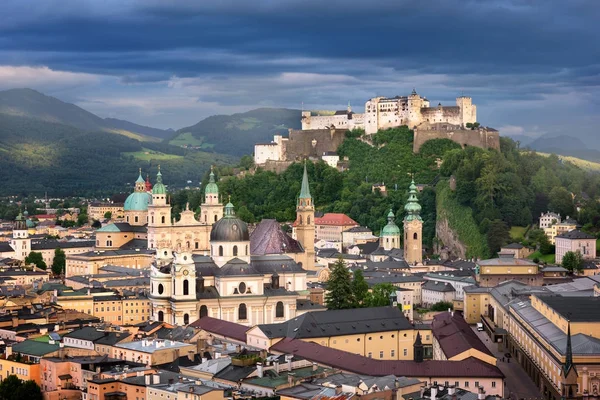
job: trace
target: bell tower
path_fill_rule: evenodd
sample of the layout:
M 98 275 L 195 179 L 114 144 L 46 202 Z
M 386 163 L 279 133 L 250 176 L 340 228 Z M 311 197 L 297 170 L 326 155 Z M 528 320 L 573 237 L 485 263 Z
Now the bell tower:
M 223 204 L 219 200 L 219 190 L 215 180 L 215 176 L 213 166 L 211 166 L 211 171 L 209 175 L 209 182 L 205 188 L 205 199 L 201 206 L 200 222 L 204 224 L 212 225 L 223 217 Z
M 160 169 L 159 165 L 155 183 L 152 189 L 152 197 L 151 202 L 148 206 L 148 247 L 154 249 L 164 247 L 170 244 L 171 236 L 169 231 L 171 227 L 171 206 L 168 204 L 166 188 L 162 180 L 162 175 Z M 163 237 L 163 233 L 168 235 Z
M 404 208 L 406 212 L 406 215 L 404 219 L 404 259 L 409 264 L 417 264 L 422 263 L 422 227 L 423 223 L 420 214 L 421 208 L 417 198 L 417 188 L 413 179 L 409 188 L 409 195 L 408 200 Z
M 297 203 L 296 235 L 296 239 L 301 243 L 305 251 L 302 264 L 304 269 L 309 270 L 314 270 L 315 264 L 314 258 L 315 256 L 314 241 L 315 237 L 314 214 L 314 206 L 312 197 L 310 193 L 307 171 L 305 162 L 301 190 Z
M 15 220 L 13 228 L 13 233 L 11 243 L 12 248 L 14 249 L 15 259 L 23 261 L 28 256 L 31 251 L 31 239 L 29 236 L 28 230 L 26 225 L 26 221 L 22 213 L 19 213 Z

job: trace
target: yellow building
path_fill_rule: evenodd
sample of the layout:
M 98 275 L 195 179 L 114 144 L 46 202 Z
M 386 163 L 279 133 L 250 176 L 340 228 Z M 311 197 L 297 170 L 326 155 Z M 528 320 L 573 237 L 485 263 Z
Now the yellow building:
M 475 324 L 481 322 L 482 316 L 488 316 L 488 310 L 490 294 L 489 295 L 490 288 L 484 287 L 471 286 L 464 289 L 464 305 L 463 303 L 464 310 L 463 315 L 468 324 Z
M 476 278 L 480 286 L 485 287 L 493 287 L 504 281 L 511 280 L 516 280 L 529 285 L 541 286 L 543 282 L 543 276 L 539 271 L 539 266 L 532 261 L 524 259 L 518 259 L 511 256 L 478 261 L 476 264 Z
M 600 297 L 573 297 L 550 295 L 532 295 L 529 301 L 514 302 L 509 305 L 510 320 L 508 326 L 510 336 L 509 349 L 516 361 L 520 363 L 531 378 L 540 388 L 546 399 L 555 400 L 565 397 L 569 398 L 586 393 L 597 395 L 600 385 Z
M 196 345 L 169 340 L 159 339 L 142 339 L 142 340 L 116 344 L 112 348 L 112 357 L 124 360 L 142 363 L 152 366 L 170 363 L 182 356 L 191 355 L 195 355 L 197 351 Z
M 81 275 L 94 275 L 99 273 L 99 268 L 108 265 L 112 265 L 123 266 L 127 268 L 138 269 L 148 268 L 152 263 L 154 255 L 154 251 L 143 249 L 115 250 L 93 250 L 79 254 L 67 255 L 66 260 L 66 277 Z
M 563 222 L 552 225 L 550 227 L 544 228 L 544 232 L 552 245 L 555 245 L 555 237 L 564 233 L 566 233 L 577 228 L 577 223 L 573 220 L 568 218 Z
M 5 379 L 10 375 L 16 375 L 20 379 L 25 381 L 30 380 L 34 380 L 39 386 L 41 381 L 40 374 L 40 363 L 19 362 L 15 361 L 15 356 L 14 355 L 6 359 L 0 359 L 0 380 Z
M 284 338 L 290 338 L 317 343 L 324 346 L 376 359 L 389 360 L 413 360 L 413 345 L 416 339 L 417 332 L 400 310 L 396 307 L 379 307 L 345 310 L 332 310 L 306 313 L 301 316 L 283 323 L 258 325 L 247 331 L 247 345 L 267 350 Z
M 97 220 L 101 221 L 105 219 L 105 214 L 110 211 L 111 215 L 111 219 L 122 219 L 124 215 L 123 203 L 90 202 L 88 205 L 87 213 L 89 221 Z

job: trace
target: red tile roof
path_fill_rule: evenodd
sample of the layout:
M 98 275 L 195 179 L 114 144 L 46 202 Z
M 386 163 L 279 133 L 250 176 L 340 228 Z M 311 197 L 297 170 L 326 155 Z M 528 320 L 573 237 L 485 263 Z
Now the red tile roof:
M 464 319 L 461 314 L 457 312 L 453 313 L 445 312 L 435 316 L 432 323 L 432 332 L 438 341 L 442 350 L 448 359 L 471 349 L 475 349 L 489 356 L 494 357 L 485 344 L 479 338 Z
M 312 342 L 306 342 L 301 340 L 287 338 L 270 347 L 270 351 L 283 354 L 291 354 L 317 363 L 349 372 L 373 376 L 384 376 L 391 375 L 411 377 L 446 378 L 461 378 L 466 377 L 489 378 L 504 378 L 502 372 L 495 366 L 471 357 L 461 361 L 446 361 L 430 360 L 418 363 L 413 361 L 378 360 L 322 346 Z
M 358 225 L 358 223 L 346 215 L 341 213 L 327 213 L 320 217 L 315 217 L 314 224 L 317 225 L 347 226 L 348 225 Z
M 210 317 L 203 317 L 190 324 L 192 327 L 201 329 L 213 334 L 237 340 L 246 343 L 246 332 L 249 328 L 246 326 L 222 320 Z

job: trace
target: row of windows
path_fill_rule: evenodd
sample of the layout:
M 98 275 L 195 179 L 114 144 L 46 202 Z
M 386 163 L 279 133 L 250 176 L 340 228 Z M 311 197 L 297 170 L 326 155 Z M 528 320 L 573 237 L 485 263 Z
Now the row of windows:
M 384 358 L 384 351 L 380 351 L 379 354 L 379 358 L 382 359 Z M 393 359 L 395 356 L 395 350 L 391 350 L 390 353 L 390 355 Z M 407 349 L 403 349 L 403 355 L 407 357 L 408 353 Z M 367 356 L 371 359 L 373 355 L 372 352 L 369 352 Z

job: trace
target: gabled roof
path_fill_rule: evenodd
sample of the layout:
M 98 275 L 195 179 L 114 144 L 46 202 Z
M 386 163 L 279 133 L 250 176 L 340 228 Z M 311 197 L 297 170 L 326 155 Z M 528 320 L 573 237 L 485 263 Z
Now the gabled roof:
M 292 238 L 281 229 L 281 227 L 277 221 L 273 219 L 263 219 L 257 226 L 250 236 L 250 254 L 255 255 L 277 254 L 290 253 L 300 253 L 304 251 L 300 243 Z
M 568 232 L 566 232 L 556 236 L 555 238 L 561 238 L 575 240 L 591 239 L 595 239 L 595 237 L 579 230 L 572 230 Z
M 452 284 L 445 282 L 440 282 L 433 280 L 427 280 L 422 286 L 423 291 L 424 290 L 428 290 L 438 292 L 454 292 L 455 290 L 454 286 Z
M 341 213 L 327 213 L 320 217 L 315 217 L 314 224 L 317 225 L 330 225 L 334 226 L 349 225 L 358 225 L 358 223 L 346 215 Z
M 83 327 L 83 328 L 67 333 L 62 337 L 83 340 L 94 341 L 99 339 L 105 336 L 105 332 L 99 331 L 92 327 Z
M 487 347 L 479 338 L 464 319 L 458 312 L 445 312 L 435 316 L 432 323 L 432 332 L 438 341 L 442 350 L 448 359 L 472 349 L 477 350 L 489 356 L 494 357 Z

